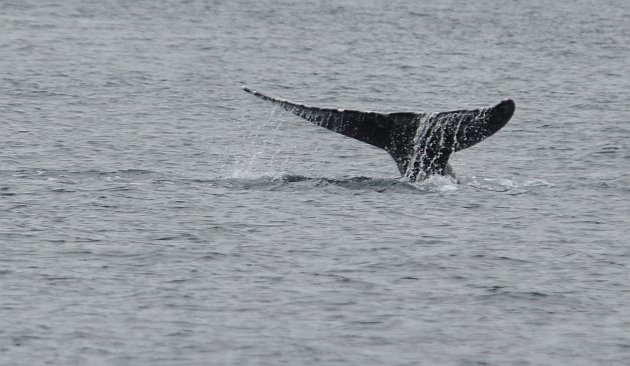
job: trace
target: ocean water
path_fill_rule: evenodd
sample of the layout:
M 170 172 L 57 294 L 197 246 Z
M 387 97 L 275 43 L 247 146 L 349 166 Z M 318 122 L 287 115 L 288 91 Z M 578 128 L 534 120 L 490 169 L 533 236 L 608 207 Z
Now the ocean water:
M 249 1 L 24 1 L 0 1 L 0 365 L 630 365 L 630 5 L 625 1 L 359 1 L 271 0 Z M 312 125 L 241 91 L 241 84 L 311 105 L 382 111 L 440 111 L 488 106 L 508 97 L 516 100 L 517 111 L 506 127 L 487 140 L 450 158 L 459 181 L 437 176 L 414 185 L 400 180 L 394 163 L 385 152 Z

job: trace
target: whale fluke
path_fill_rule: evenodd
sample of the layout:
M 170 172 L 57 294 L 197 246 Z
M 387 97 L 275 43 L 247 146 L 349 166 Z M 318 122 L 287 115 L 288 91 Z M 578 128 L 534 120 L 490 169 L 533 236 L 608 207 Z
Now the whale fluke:
M 382 149 L 388 152 L 394 159 L 402 176 L 410 181 L 420 180 L 436 174 L 444 175 L 448 173 L 447 164 L 452 153 L 472 146 L 500 130 L 511 118 L 515 109 L 515 102 L 508 98 L 493 106 L 478 109 L 431 113 L 413 112 L 380 113 L 376 112 L 314 107 L 267 95 L 243 86 L 245 91 L 279 106 L 315 124 Z

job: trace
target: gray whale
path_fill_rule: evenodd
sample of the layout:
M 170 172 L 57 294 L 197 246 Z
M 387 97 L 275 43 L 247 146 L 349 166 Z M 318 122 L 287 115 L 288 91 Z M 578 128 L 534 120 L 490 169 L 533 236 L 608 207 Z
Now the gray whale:
M 380 148 L 388 152 L 395 161 L 402 176 L 410 181 L 422 180 L 433 175 L 446 175 L 452 173 L 448 161 L 452 153 L 472 146 L 494 134 L 507 124 L 515 110 L 514 100 L 506 99 L 495 105 L 477 109 L 429 113 L 421 112 L 403 112 L 387 113 L 314 107 L 267 95 L 243 86 L 245 91 L 273 103 L 294 114 L 322 127 Z

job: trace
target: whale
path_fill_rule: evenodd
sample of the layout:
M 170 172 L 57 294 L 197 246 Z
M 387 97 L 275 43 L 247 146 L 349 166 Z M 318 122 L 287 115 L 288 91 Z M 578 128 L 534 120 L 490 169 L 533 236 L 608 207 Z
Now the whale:
M 299 103 L 260 92 L 243 85 L 243 90 L 255 96 L 272 103 L 308 121 L 332 131 L 379 148 L 390 154 L 399 169 L 402 179 L 412 182 L 424 180 L 435 175 L 453 175 L 453 171 L 448 161 L 453 153 L 473 146 L 494 134 L 506 125 L 515 112 L 515 102 L 511 99 L 505 99 L 495 105 L 474 109 L 466 109 L 442 112 L 405 112 L 383 113 L 377 112 L 318 107 Z

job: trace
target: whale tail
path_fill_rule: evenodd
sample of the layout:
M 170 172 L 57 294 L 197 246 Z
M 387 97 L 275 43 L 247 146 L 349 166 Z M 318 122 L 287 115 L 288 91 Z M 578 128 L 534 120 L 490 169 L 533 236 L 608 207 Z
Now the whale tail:
M 395 161 L 402 176 L 413 182 L 436 174 L 447 175 L 447 163 L 452 153 L 472 146 L 500 130 L 511 118 L 515 109 L 515 102 L 508 98 L 493 106 L 477 109 L 433 113 L 413 112 L 380 113 L 376 112 L 314 107 L 267 95 L 243 86 L 245 91 L 279 106 L 319 126 L 380 148 L 388 152 Z

